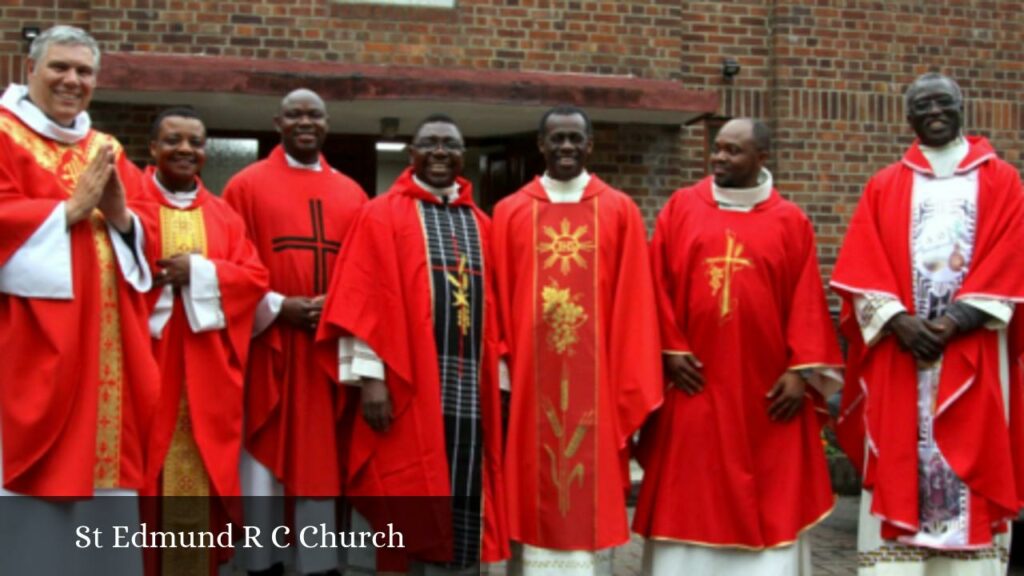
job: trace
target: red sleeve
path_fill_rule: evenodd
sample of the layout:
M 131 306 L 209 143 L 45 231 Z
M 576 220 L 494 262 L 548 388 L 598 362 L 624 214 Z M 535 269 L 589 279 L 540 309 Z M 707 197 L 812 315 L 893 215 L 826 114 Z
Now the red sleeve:
M 956 298 L 981 297 L 997 298 L 1024 302 L 1024 266 L 1020 266 L 1019 251 L 1024 242 L 1024 196 L 1018 171 L 1011 165 L 996 158 L 980 169 L 978 211 L 978 218 L 974 249 L 969 272 Z
M 908 240 L 901 246 L 886 245 L 879 219 L 879 208 L 892 209 L 886 224 L 906 230 L 909 224 L 909 194 L 904 194 L 894 172 L 899 168 L 891 167 L 869 179 L 851 220 L 834 268 L 831 283 L 832 288 L 845 297 L 868 292 L 884 293 L 904 301 L 900 272 L 905 267 L 909 274 Z M 881 207 L 876 203 L 881 188 L 891 189 L 890 197 L 908 196 L 887 202 Z
M 25 174 L 27 170 L 35 170 L 34 167 L 17 166 L 19 159 L 24 159 L 24 153 L 16 152 L 9 138 L 3 136 L 0 140 L 0 265 L 4 264 L 28 239 L 50 215 L 62 200 L 56 197 L 32 197 L 22 186 L 23 182 L 16 174 Z
M 658 311 L 661 339 L 661 351 L 667 353 L 692 354 L 689 343 L 681 327 L 685 324 L 685 318 L 679 318 L 674 310 L 671 294 L 675 294 L 675 284 L 677 280 L 673 276 L 667 254 L 667 247 L 672 245 L 672 231 L 675 227 L 673 217 L 676 202 L 670 200 L 657 219 L 650 251 L 652 271 L 654 279 L 653 287 Z
M 796 260 L 798 264 L 797 278 L 790 302 L 786 326 L 788 364 L 790 368 L 794 368 L 817 365 L 840 366 L 842 361 L 835 332 L 829 314 L 819 271 L 815 239 L 812 225 L 805 217 L 801 217 L 802 229 L 798 232 L 801 257 Z
M 501 336 L 499 348 L 499 356 L 509 361 L 507 356 L 510 352 L 509 343 L 512 337 L 510 329 L 512 325 L 511 320 L 511 295 L 515 290 L 510 284 L 512 276 L 509 269 L 509 262 L 507 244 L 507 236 L 509 232 L 509 202 L 503 202 L 496 205 L 492 227 L 493 276 L 496 288 L 495 292 L 497 297 L 499 329 Z
M 624 196 L 622 202 L 621 247 L 610 320 L 611 381 L 616 384 L 619 419 L 618 441 L 620 448 L 624 447 L 649 414 L 660 405 L 663 399 L 663 390 L 657 313 L 644 222 L 636 205 Z
M 409 313 L 404 292 L 412 288 L 403 284 L 399 262 L 400 248 L 386 213 L 390 206 L 371 203 L 362 211 L 346 237 L 344 253 L 336 265 L 317 336 L 318 342 L 331 341 L 348 334 L 358 337 L 367 343 L 387 367 L 402 382 L 411 387 L 412 375 L 412 355 L 410 350 Z M 400 391 L 389 390 L 395 397 L 395 414 L 399 412 L 398 400 Z
M 269 274 L 261 262 L 254 246 L 247 234 L 245 225 L 241 218 L 225 206 L 224 211 L 223 227 L 228 245 L 227 252 L 223 258 L 210 258 L 216 268 L 221 299 L 221 304 L 225 317 L 228 338 L 234 358 L 244 370 L 248 352 L 255 310 L 268 288 Z

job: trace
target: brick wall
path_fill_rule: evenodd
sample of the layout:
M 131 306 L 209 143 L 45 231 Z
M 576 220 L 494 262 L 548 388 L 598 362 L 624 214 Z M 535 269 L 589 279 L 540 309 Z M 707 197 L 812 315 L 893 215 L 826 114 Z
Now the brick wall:
M 597 124 L 594 128 L 594 151 L 589 162 L 589 169 L 613 186 L 630 194 L 639 206 L 649 227 L 653 227 L 655 217 L 673 190 L 679 187 L 681 181 L 680 144 L 680 130 L 675 127 Z
M 356 63 L 625 75 L 657 79 L 678 78 L 682 50 L 679 25 L 684 13 L 677 0 L 459 0 L 456 10 L 335 4 L 329 0 L 310 2 L 271 0 L 222 1 L 218 0 L 106 0 L 61 2 L 58 10 L 50 0 L 9 0 L 0 7 L 0 82 L 18 76 L 9 70 L 20 49 L 20 30 L 23 25 L 47 26 L 56 22 L 74 23 L 90 30 L 105 50 L 176 53 L 308 61 L 342 61 Z
M 114 104 L 109 103 L 96 102 L 90 108 L 90 115 L 93 120 L 96 129 L 115 135 L 121 143 L 128 157 L 140 167 L 144 167 L 150 162 L 149 143 L 149 137 L 152 123 L 156 116 L 164 107 L 160 106 Z

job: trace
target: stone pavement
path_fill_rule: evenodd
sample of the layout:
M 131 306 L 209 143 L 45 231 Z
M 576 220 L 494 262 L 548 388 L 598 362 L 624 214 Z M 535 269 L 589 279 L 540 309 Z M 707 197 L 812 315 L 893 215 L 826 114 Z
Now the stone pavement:
M 812 547 L 813 576 L 855 576 L 857 559 L 856 550 L 857 521 L 859 509 L 859 496 L 839 496 L 835 508 L 830 516 L 810 531 Z M 616 549 L 613 561 L 613 576 L 640 576 L 642 567 L 643 539 L 634 534 L 630 542 L 624 546 Z M 482 575 L 490 576 L 506 576 L 506 563 L 485 565 Z M 1011 566 L 1007 576 L 1024 576 L 1024 568 Z M 369 572 L 350 569 L 346 572 L 346 576 L 363 576 Z M 241 576 L 245 573 L 239 570 L 233 574 Z M 629 508 L 630 521 L 634 509 Z
M 833 512 L 826 520 L 811 530 L 813 572 L 815 576 L 854 576 L 856 572 L 856 537 L 859 497 L 839 496 Z M 630 542 L 615 551 L 613 562 L 613 576 L 641 576 L 643 539 L 634 534 Z M 505 576 L 506 572 L 504 564 L 490 565 L 487 576 Z

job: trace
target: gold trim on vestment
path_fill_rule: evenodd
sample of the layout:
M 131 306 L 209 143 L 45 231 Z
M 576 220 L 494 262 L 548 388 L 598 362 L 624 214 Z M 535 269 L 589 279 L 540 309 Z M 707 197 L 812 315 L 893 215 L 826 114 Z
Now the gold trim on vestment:
M 210 479 L 195 439 L 190 412 L 187 383 L 182 380 L 175 428 L 162 471 L 161 529 L 165 531 L 196 534 L 210 530 Z M 161 257 L 168 258 L 180 254 L 207 254 L 207 241 L 202 208 L 183 210 L 161 206 L 159 212 L 161 235 Z M 186 576 L 209 576 L 210 549 L 167 548 L 161 551 L 162 573 Z
M 549 352 L 559 358 L 560 370 L 557 395 L 540 397 L 541 410 L 554 438 L 554 442 L 541 442 L 550 465 L 550 479 L 557 492 L 559 514 L 566 519 L 572 507 L 570 492 L 574 483 L 583 489 L 585 478 L 595 472 L 587 470 L 584 453 L 578 454 L 586 441 L 592 446 L 596 446 L 596 432 L 591 433 L 597 424 L 596 409 L 600 396 L 595 389 L 595 408 L 583 411 L 573 422 L 570 418 L 570 391 L 572 375 L 569 366 L 569 359 L 575 352 L 575 346 L 580 340 L 580 330 L 592 317 L 580 302 L 582 294 L 568 285 L 563 286 L 557 279 L 552 278 L 540 288 L 541 304 L 541 320 L 548 330 L 543 343 Z M 589 225 L 573 226 L 568 218 L 562 218 L 559 223 L 560 232 L 556 232 L 551 226 L 540 226 L 548 241 L 535 244 L 535 258 L 548 254 L 541 266 L 545 271 L 559 263 L 558 269 L 563 276 L 570 274 L 576 265 L 582 273 L 590 268 L 581 253 L 592 253 L 595 263 L 593 267 L 596 276 L 596 240 L 587 240 Z M 540 225 L 535 212 L 534 229 Z M 597 293 L 595 276 L 595 299 Z M 595 345 L 596 352 L 601 347 Z
M 831 507 L 815 520 L 798 530 L 796 538 L 769 546 L 764 546 L 758 547 L 739 544 L 727 544 L 711 543 L 692 540 L 679 539 L 665 536 L 650 536 L 645 539 L 661 542 L 671 542 L 709 548 L 724 548 L 738 549 L 750 551 L 761 551 L 786 547 L 793 544 L 807 531 L 813 528 L 822 522 L 834 511 L 837 500 L 833 494 L 833 502 Z
M 207 254 L 207 241 L 202 208 L 182 210 L 161 206 L 160 211 L 161 243 L 161 258 L 169 258 L 176 255 L 186 253 Z
M 205 497 L 196 500 L 203 500 L 210 495 L 209 478 L 195 439 L 185 383 L 183 382 L 175 428 L 163 469 L 162 495 L 167 496 L 190 496 Z
M 117 263 L 110 242 L 105 219 L 95 210 L 89 220 L 97 256 L 100 288 L 99 325 L 99 374 L 97 400 L 96 459 L 94 470 L 94 487 L 104 489 L 116 488 L 119 484 L 121 443 L 122 413 L 123 364 L 122 337 L 118 302 Z
M 838 364 L 810 363 L 812 364 L 805 364 L 792 366 L 785 369 L 788 371 L 792 371 L 815 368 L 824 368 L 843 369 L 844 365 Z
M 111 145 L 116 156 L 121 154 L 122 148 L 119 142 L 111 136 L 94 131 L 88 138 L 84 152 L 77 144 L 65 144 L 43 137 L 10 116 L 0 115 L 0 130 L 4 133 L 18 146 L 25 150 L 43 170 L 55 175 L 69 196 L 74 189 L 83 170 L 104 145 Z
M 194 437 L 187 391 L 187 383 L 183 380 L 181 387 L 178 414 L 170 448 L 164 462 L 162 491 L 165 496 L 198 496 L 205 497 L 209 495 L 209 479 Z M 206 235 L 202 208 L 183 210 L 161 206 L 159 212 L 161 236 L 161 257 L 168 258 L 180 254 L 207 253 Z
M 176 424 L 171 443 L 165 462 L 162 477 L 161 526 L 162 531 L 197 534 L 210 531 L 210 481 L 196 443 L 190 416 L 185 384 L 183 381 Z M 161 551 L 162 573 L 166 575 L 185 576 L 209 576 L 210 550 L 205 548 L 166 548 Z

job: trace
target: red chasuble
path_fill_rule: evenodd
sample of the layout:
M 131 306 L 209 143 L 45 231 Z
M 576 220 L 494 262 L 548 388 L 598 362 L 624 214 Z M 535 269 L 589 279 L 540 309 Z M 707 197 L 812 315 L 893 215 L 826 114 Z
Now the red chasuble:
M 4 487 L 12 491 L 39 496 L 89 497 L 95 488 L 140 489 L 144 482 L 144 449 L 159 388 L 158 371 L 150 353 L 145 299 L 124 281 L 102 216 L 96 211 L 91 218 L 75 224 L 70 230 L 73 300 L 18 297 L 0 293 L 0 348 L 5 352 L 0 367 L 0 405 L 2 426 Z M 38 135 L 5 109 L 0 109 L 0 265 L 7 262 L 63 200 L 68 199 L 86 165 L 106 145 L 114 146 L 118 171 L 130 200 L 138 193 L 138 170 L 126 158 L 117 140 L 94 130 L 75 145 L 64 145 Z
M 341 491 L 335 421 L 336 385 L 315 366 L 314 334 L 277 321 L 253 340 L 249 360 L 246 396 L 246 448 L 284 484 L 287 495 L 315 497 L 337 496 Z M 361 206 L 368 200 L 356 182 L 331 168 L 321 156 L 322 172 L 288 167 L 282 146 L 277 146 L 266 159 L 250 166 L 232 178 L 225 189 L 224 198 L 243 217 L 248 233 L 270 273 L 270 289 L 286 296 L 314 297 L 325 294 L 342 241 Z
M 910 244 L 911 202 L 915 169 L 930 172 L 929 164 L 916 141 L 901 161 L 886 168 L 870 179 L 853 216 L 830 285 L 844 298 L 841 325 L 849 344 L 846 382 L 838 430 L 843 449 L 864 475 L 864 487 L 873 492 L 872 513 L 883 521 L 882 537 L 892 539 L 919 531 L 917 427 L 917 375 L 914 357 L 901 349 L 895 336 L 886 336 L 869 348 L 865 346 L 852 308 L 852 296 L 872 291 L 897 297 L 909 313 L 914 315 Z M 934 430 L 935 441 L 954 472 L 970 488 L 968 546 L 990 544 L 994 527 L 1015 518 L 1024 500 L 1020 377 L 1021 329 L 1018 309 L 1010 328 L 1011 391 L 1008 423 L 999 378 L 999 344 L 997 332 L 981 328 L 951 341 L 944 352 L 937 394 Z M 986 139 L 970 137 L 970 150 L 957 172 L 978 171 L 977 219 L 971 267 L 954 299 L 980 297 L 1021 302 L 1024 297 L 1024 271 L 1018 251 L 1024 244 L 1024 200 L 1017 169 L 998 158 Z
M 561 550 L 596 550 L 621 544 L 629 538 L 624 495 L 629 486 L 626 468 L 630 438 L 651 411 L 662 401 L 662 389 L 656 312 L 643 219 L 632 199 L 592 176 L 579 203 L 552 204 L 538 179 L 499 203 L 495 210 L 494 241 L 501 317 L 511 356 L 512 399 L 506 457 L 511 539 L 535 546 Z
M 169 496 L 240 497 L 239 458 L 242 442 L 243 379 L 255 308 L 266 291 L 268 276 L 245 232 L 245 225 L 234 210 L 199 184 L 199 192 L 191 207 L 182 210 L 170 204 L 153 181 L 154 168 L 149 167 L 143 178 L 146 198 L 132 207 L 146 223 L 146 257 L 152 270 L 160 270 L 155 261 L 183 253 L 200 253 L 215 265 L 226 329 L 196 333 L 190 328 L 179 293 L 175 293 L 173 311 L 160 336 L 152 341 L 154 354 L 161 368 L 162 388 L 150 448 L 152 457 L 147 494 Z M 240 499 L 225 500 L 211 509 L 199 510 L 217 502 L 208 498 L 164 500 L 163 515 L 154 526 L 173 531 L 186 529 L 223 530 L 224 515 L 241 525 Z M 205 557 L 192 551 L 158 564 L 166 575 L 191 564 L 187 561 Z M 148 294 L 149 305 L 154 306 L 164 289 L 160 286 Z M 206 512 L 196 525 L 181 524 L 193 514 Z M 161 574 L 149 563 L 148 574 Z M 177 551 L 165 550 L 164 556 L 174 556 Z M 171 514 L 167 506 L 179 508 Z
M 390 429 L 382 434 L 373 431 L 361 416 L 354 419 L 348 463 L 346 494 L 357 498 L 363 496 L 450 496 L 450 481 L 440 394 L 439 361 L 434 335 L 433 304 L 434 295 L 419 202 L 441 203 L 438 198 L 416 185 L 408 168 L 387 193 L 368 203 L 347 239 L 346 248 L 334 277 L 318 335 L 331 371 L 337 373 L 337 337 L 351 335 L 364 339 L 386 366 L 386 381 L 392 401 L 394 420 Z M 493 562 L 509 557 L 501 472 L 501 427 L 497 369 L 499 334 L 490 271 L 490 224 L 487 216 L 472 203 L 472 184 L 459 178 L 460 195 L 453 205 L 470 206 L 475 217 L 486 275 L 483 309 L 483 350 L 480 358 L 479 395 L 483 435 L 482 485 L 483 489 L 483 522 L 482 562 Z M 347 396 L 358 411 L 359 394 Z
M 830 512 L 834 502 L 821 440 L 823 398 L 810 388 L 802 411 L 787 423 L 770 421 L 766 395 L 787 369 L 841 365 L 841 356 L 827 308 L 818 267 L 812 224 L 797 206 L 781 198 L 776 190 L 750 212 L 724 211 L 715 204 L 710 177 L 692 187 L 676 191 L 658 217 L 651 253 L 657 284 L 664 353 L 695 355 L 704 365 L 705 390 L 692 397 L 667 383 L 665 404 L 645 428 L 641 440 L 641 459 L 645 472 L 633 528 L 647 538 L 758 550 L 793 543 L 800 533 Z

